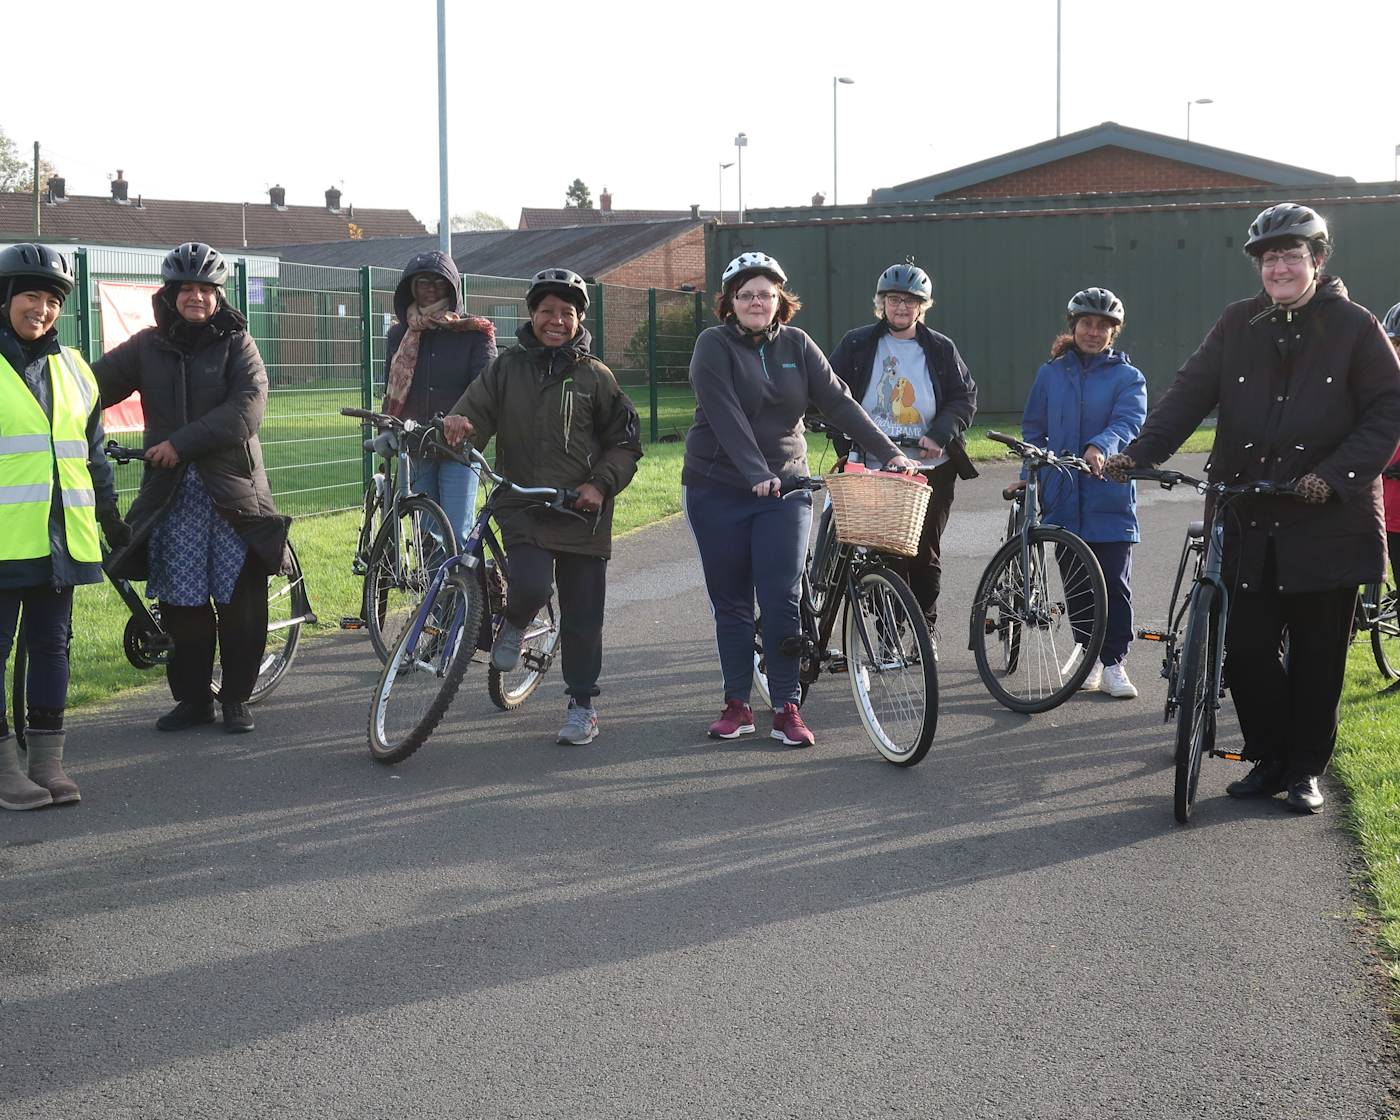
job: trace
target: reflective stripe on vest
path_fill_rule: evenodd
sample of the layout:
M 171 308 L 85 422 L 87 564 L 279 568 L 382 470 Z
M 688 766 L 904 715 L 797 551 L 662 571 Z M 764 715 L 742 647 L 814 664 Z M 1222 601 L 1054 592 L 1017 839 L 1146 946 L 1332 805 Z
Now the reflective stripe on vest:
M 53 416 L 52 424 L 19 373 L 0 356 L 0 561 L 41 557 L 50 554 L 49 521 L 55 471 L 59 479 L 67 553 L 75 561 L 100 562 L 101 551 L 94 511 L 95 495 L 88 466 L 87 421 L 99 398 L 95 377 L 79 355 L 66 347 L 48 358 Z

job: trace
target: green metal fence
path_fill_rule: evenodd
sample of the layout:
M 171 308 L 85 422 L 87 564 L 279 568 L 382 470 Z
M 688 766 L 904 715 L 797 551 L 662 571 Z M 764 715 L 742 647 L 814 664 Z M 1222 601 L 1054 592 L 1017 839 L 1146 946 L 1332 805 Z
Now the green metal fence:
M 296 264 L 253 255 L 238 258 L 227 295 L 245 315 L 268 371 L 271 394 L 260 434 L 270 482 L 280 509 L 295 516 L 359 507 L 369 467 L 361 448 L 359 425 L 339 415 L 343 406 L 374 407 L 382 396 L 385 379 L 385 341 L 394 317 L 393 294 L 401 275 L 399 270 L 367 267 L 352 269 Z M 686 374 L 697 331 L 708 325 L 699 294 L 594 284 L 586 324 L 593 336 L 593 350 L 610 366 L 635 403 L 643 421 L 644 440 L 677 439 L 690 424 L 694 403 Z M 164 250 L 91 248 L 72 251 L 79 284 L 59 323 L 60 339 L 95 361 L 104 351 L 98 284 L 109 281 L 157 284 Z M 462 278 L 466 311 L 493 320 L 501 349 L 515 342 L 515 331 L 529 319 L 523 300 L 528 280 L 470 275 Z M 134 491 L 139 480 L 133 471 L 131 478 L 117 477 L 123 492 Z

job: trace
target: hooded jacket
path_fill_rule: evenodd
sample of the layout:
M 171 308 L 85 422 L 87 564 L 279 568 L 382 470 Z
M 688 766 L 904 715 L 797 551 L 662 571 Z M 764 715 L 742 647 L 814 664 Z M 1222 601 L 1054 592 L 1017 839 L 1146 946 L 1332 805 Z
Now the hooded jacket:
M 1072 347 L 1039 368 L 1027 401 L 1022 422 L 1023 440 L 1045 449 L 1081 454 L 1092 444 L 1107 456 L 1118 453 L 1140 430 L 1146 414 L 1146 380 L 1122 352 L 1110 350 L 1094 355 L 1084 355 Z M 1047 470 L 1040 473 L 1042 513 L 1046 521 L 1063 526 L 1090 543 L 1137 542 L 1140 538 L 1135 509 L 1135 483 L 1121 484 L 1079 473 Z
M 494 336 L 481 331 L 425 330 L 422 335 L 412 386 L 402 413 L 403 418 L 425 422 L 438 413 L 446 413 L 498 354 Z M 450 256 L 438 250 L 414 256 L 405 267 L 394 294 L 394 308 L 397 321 L 390 328 L 386 337 L 385 366 L 386 376 L 405 334 L 408 307 L 413 303 L 412 277 L 422 273 L 436 274 L 448 282 L 453 292 L 453 310 L 460 314 L 464 311 L 459 270 Z
M 264 467 L 258 434 L 267 401 L 268 381 L 263 362 L 240 313 L 223 301 L 207 325 L 198 328 L 184 322 L 167 302 L 163 290 L 153 297 L 157 326 L 140 331 L 92 365 L 107 408 L 140 391 L 145 420 L 144 447 L 148 449 L 168 439 L 179 454 L 181 465 L 172 470 L 144 464 L 141 488 L 128 513 L 133 541 L 110 556 L 107 566 L 113 575 L 145 580 L 150 575 L 147 547 L 150 533 L 174 499 L 186 463 L 193 462 L 216 509 L 235 530 L 268 575 L 282 569 L 290 519 L 277 513 Z
M 1210 482 L 1290 481 L 1312 472 L 1324 479 L 1334 493 L 1326 502 L 1315 506 L 1290 497 L 1247 497 L 1233 502 L 1225 521 L 1227 574 L 1244 591 L 1261 589 L 1270 551 L 1275 559 L 1273 590 L 1284 593 L 1324 591 L 1377 581 L 1383 577 L 1384 542 L 1380 474 L 1400 441 L 1400 362 L 1373 314 L 1349 300 L 1341 279 L 1323 274 L 1312 299 L 1292 314 L 1275 306 L 1265 293 L 1229 305 L 1144 424 L 1141 435 L 1123 451 L 1139 465 L 1157 464 L 1169 457 L 1212 409 L 1219 409 L 1215 443 L 1207 466 Z
M 582 518 L 544 508 L 506 494 L 495 512 L 508 551 L 512 543 L 525 543 L 554 551 L 610 557 L 612 521 L 616 496 L 634 477 L 642 452 L 638 413 L 608 367 L 590 353 L 591 337 L 582 326 L 570 342 L 555 349 L 542 345 L 527 322 L 516 331 L 519 342 L 501 353 L 452 405 L 450 412 L 467 416 L 473 425 L 475 446 L 483 449 L 494 435 L 497 470 L 517 485 L 573 488 L 592 482 L 606 499 L 597 515 Z

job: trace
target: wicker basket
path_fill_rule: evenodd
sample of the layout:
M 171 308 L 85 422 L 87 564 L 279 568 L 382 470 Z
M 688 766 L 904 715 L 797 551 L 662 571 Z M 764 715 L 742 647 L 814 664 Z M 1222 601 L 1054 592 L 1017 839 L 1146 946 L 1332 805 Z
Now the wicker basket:
M 830 474 L 825 479 L 833 508 L 837 540 L 842 543 L 862 546 L 906 557 L 913 557 L 916 553 L 930 494 L 929 487 L 921 477 L 889 473 L 862 473 Z

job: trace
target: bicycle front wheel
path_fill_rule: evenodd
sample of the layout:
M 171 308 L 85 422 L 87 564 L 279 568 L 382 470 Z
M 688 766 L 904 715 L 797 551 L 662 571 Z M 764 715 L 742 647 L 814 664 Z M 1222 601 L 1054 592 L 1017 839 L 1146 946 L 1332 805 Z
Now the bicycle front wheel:
M 552 663 L 560 635 L 559 615 L 555 600 L 553 596 L 538 612 L 525 629 L 520 662 L 515 670 L 504 674 L 492 664 L 488 670 L 488 692 L 494 704 L 502 710 L 509 711 L 520 707 L 535 691 Z M 502 614 L 493 619 L 492 633 L 494 638 L 504 618 Z
M 369 714 L 368 737 L 372 758 L 386 765 L 402 761 L 419 749 L 440 723 L 457 692 L 469 662 L 481 616 L 481 597 L 474 574 L 459 566 L 449 573 L 435 596 L 425 599 L 414 619 L 403 630 L 380 675 Z
M 969 637 L 980 677 L 992 696 L 1009 709 L 1028 714 L 1051 710 L 1075 694 L 1099 657 L 1107 625 L 1107 593 L 1100 565 L 1085 541 L 1059 527 L 1045 526 L 1031 530 L 1026 566 L 1019 536 L 1001 547 L 983 574 L 974 598 Z
M 1188 620 L 1178 678 L 1178 700 L 1175 753 L 1174 809 L 1176 820 L 1184 825 L 1189 822 L 1198 784 L 1203 757 L 1214 746 L 1216 719 L 1216 697 L 1211 686 L 1209 669 L 1215 597 L 1215 589 L 1200 583 Z
M 302 623 L 315 620 L 309 609 L 302 570 L 296 553 L 289 540 L 288 551 L 290 561 L 288 572 L 276 574 L 268 580 L 268 623 L 266 643 L 252 691 L 247 699 L 249 705 L 255 704 L 266 698 L 278 685 L 290 667 L 298 650 Z M 211 680 L 211 692 L 217 702 L 221 695 L 223 671 L 221 662 L 216 661 Z
M 422 495 L 413 495 L 398 504 L 398 518 L 386 517 L 370 553 L 369 564 L 365 576 L 362 609 L 371 641 L 381 661 L 386 661 L 401 634 L 415 615 L 437 572 L 447 558 L 459 553 L 459 546 L 445 512 L 434 500 Z
M 1371 632 L 1372 651 L 1378 668 L 1383 676 L 1392 679 L 1400 678 L 1400 614 L 1398 610 L 1397 589 L 1389 583 L 1377 586 L 1377 595 L 1373 601 L 1378 604 Z
M 884 568 L 873 568 L 861 574 L 855 585 L 855 600 L 846 604 L 844 620 L 844 648 L 849 678 L 859 717 L 871 742 L 886 760 L 900 766 L 914 766 L 926 756 L 935 734 L 939 701 L 936 663 L 926 623 L 912 592 L 899 576 Z

